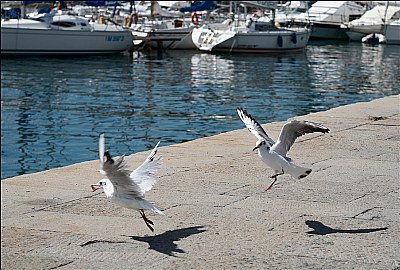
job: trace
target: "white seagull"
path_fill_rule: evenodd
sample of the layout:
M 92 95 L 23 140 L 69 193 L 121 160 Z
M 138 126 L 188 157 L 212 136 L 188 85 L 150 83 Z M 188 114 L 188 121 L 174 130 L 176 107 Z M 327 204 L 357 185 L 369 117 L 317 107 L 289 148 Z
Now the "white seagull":
M 155 174 L 161 163 L 160 161 L 160 157 L 156 159 L 154 157 L 157 152 L 157 148 L 160 142 L 159 141 L 144 163 L 133 171 L 130 170 L 124 160 L 124 156 L 119 157 L 117 160 L 113 160 L 109 152 L 110 151 L 105 151 L 105 141 L 104 134 L 101 134 L 99 141 L 100 172 L 108 177 L 108 179 L 101 179 L 98 183 L 91 185 L 93 192 L 101 188 L 102 188 L 107 198 L 127 208 L 138 210 L 149 229 L 153 232 L 154 230 L 152 226 L 154 223 L 146 217 L 144 210 L 149 210 L 159 214 L 164 215 L 164 213 L 151 203 L 144 198 L 145 192 L 150 190 L 156 182 Z
M 243 108 L 237 108 L 237 112 L 240 118 L 252 134 L 256 136 L 258 140 L 253 150 L 258 150 L 258 153 L 263 162 L 265 163 L 274 170 L 275 174 L 271 176 L 274 180 L 267 190 L 271 188 L 276 181 L 278 176 L 286 173 L 291 175 L 294 179 L 300 179 L 306 177 L 311 173 L 312 169 L 301 167 L 293 163 L 292 159 L 287 156 L 287 153 L 297 138 L 308 133 L 320 132 L 324 133 L 328 133 L 330 130 L 322 125 L 316 123 L 305 121 L 299 121 L 295 120 L 287 123 L 283 126 L 277 141 L 276 143 L 270 138 L 259 123 Z

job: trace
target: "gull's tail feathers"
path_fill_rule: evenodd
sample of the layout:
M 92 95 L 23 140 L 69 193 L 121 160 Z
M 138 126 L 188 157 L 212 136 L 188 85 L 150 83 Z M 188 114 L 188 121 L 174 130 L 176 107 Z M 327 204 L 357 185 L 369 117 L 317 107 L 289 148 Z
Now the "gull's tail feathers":
M 309 175 L 312 171 L 312 169 L 299 166 L 292 164 L 292 165 L 289 171 L 286 171 L 284 172 L 289 174 L 294 178 L 298 180 L 304 178 Z
M 161 215 L 166 215 L 154 205 L 150 202 L 144 199 L 141 202 L 142 206 L 144 210 L 149 210 L 153 212 Z

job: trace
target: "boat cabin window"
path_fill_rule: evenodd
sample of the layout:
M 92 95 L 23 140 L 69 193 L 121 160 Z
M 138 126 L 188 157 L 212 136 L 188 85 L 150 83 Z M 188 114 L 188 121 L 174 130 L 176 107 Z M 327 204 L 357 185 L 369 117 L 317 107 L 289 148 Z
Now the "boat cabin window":
M 85 23 L 81 23 L 81 26 L 85 26 L 86 28 L 87 24 Z
M 183 25 L 183 21 L 181 20 L 176 20 L 178 19 L 174 20 L 174 24 L 175 28 L 182 27 Z
M 255 27 L 255 31 L 267 31 L 278 30 L 278 28 L 271 23 L 261 22 L 256 22 Z
M 349 21 L 354 21 L 352 20 L 358 19 L 362 16 L 360 15 L 349 15 Z
M 65 27 L 74 27 L 77 25 L 73 22 L 59 21 L 60 22 L 56 22 L 50 23 L 54 26 Z

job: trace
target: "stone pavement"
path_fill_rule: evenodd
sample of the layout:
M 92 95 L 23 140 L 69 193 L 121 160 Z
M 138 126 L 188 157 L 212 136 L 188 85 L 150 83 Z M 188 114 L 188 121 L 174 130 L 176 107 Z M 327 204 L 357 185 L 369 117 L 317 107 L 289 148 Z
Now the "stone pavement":
M 399 197 L 400 95 L 364 102 L 294 118 L 320 122 L 332 130 L 329 134 L 311 134 L 299 138 L 289 153 L 298 165 L 311 167 L 314 171 L 304 179 L 297 181 L 286 175 L 280 177 L 272 189 L 265 191 L 271 181 L 272 170 L 265 166 L 252 149 L 257 141 L 251 133 L 243 129 L 185 143 L 160 148 L 159 152 L 163 157 L 163 164 L 159 172 L 159 181 L 146 197 L 165 211 L 165 216 L 148 213 L 155 224 L 155 232 L 151 233 L 145 225 L 138 212 L 122 208 L 108 201 L 102 192 L 92 193 L 89 185 L 101 179 L 97 160 L 86 162 L 52 170 L 16 177 L 1 181 L 2 198 L 1 207 L 1 269 L 256 269 L 400 269 L 400 202 Z M 270 123 L 263 126 L 272 138 L 276 139 L 283 123 Z M 127 161 L 134 167 L 140 164 L 149 152 L 131 155 Z M 269 119 L 258 119 L 261 123 Z

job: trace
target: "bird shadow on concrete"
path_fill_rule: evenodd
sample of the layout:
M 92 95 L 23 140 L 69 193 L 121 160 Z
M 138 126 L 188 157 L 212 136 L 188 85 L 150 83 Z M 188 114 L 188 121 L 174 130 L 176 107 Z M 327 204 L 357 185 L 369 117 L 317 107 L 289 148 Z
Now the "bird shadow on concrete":
M 203 230 L 203 226 L 195 226 L 193 227 L 183 228 L 164 232 L 164 233 L 158 235 L 142 237 L 138 236 L 131 236 L 132 239 L 143 242 L 147 242 L 149 244 L 149 248 L 158 252 L 171 256 L 175 256 L 174 252 L 175 253 L 186 253 L 183 249 L 179 248 L 175 242 L 193 235 L 201 233 L 207 230 Z
M 376 228 L 356 229 L 337 229 L 329 227 L 318 221 L 308 220 L 304 223 L 313 230 L 306 233 L 310 234 L 319 235 L 324 235 L 336 233 L 359 234 L 371 233 L 389 229 L 386 227 Z

